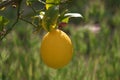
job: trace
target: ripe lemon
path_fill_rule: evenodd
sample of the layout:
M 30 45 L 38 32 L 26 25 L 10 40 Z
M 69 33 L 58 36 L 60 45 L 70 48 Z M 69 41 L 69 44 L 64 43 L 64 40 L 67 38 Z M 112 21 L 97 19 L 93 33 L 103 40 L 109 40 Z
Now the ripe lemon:
M 62 67 L 69 63 L 72 57 L 73 53 L 73 48 L 72 43 L 70 39 L 67 35 L 67 34 L 62 31 L 58 29 L 54 29 L 56 30 L 52 30 L 52 31 L 47 33 L 43 38 L 42 40 L 40 49 L 41 57 L 44 63 L 48 66 L 52 68 L 53 68 L 57 69 Z

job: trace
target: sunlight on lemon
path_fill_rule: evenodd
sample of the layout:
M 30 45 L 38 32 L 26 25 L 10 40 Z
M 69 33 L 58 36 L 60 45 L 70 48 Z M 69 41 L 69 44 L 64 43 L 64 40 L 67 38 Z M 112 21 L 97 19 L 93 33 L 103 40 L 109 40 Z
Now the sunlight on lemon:
M 50 67 L 53 68 L 57 69 L 62 67 L 68 64 L 70 61 L 72 57 L 73 53 L 73 48 L 72 43 L 70 39 L 67 35 L 67 34 L 62 31 L 58 29 L 54 29 L 56 30 L 52 30 L 52 31 L 47 33 L 43 38 L 41 44 L 40 52 L 41 56 L 42 59 L 45 64 Z

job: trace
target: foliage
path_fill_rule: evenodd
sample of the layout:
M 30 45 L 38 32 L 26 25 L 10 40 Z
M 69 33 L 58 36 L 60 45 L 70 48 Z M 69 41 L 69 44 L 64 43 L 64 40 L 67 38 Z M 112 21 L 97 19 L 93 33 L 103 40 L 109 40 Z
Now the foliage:
M 80 25 L 70 25 L 69 23 L 68 27 L 62 28 L 71 38 L 74 45 L 74 55 L 72 60 L 70 64 L 65 67 L 61 69 L 56 70 L 49 68 L 45 65 L 43 63 L 41 60 L 39 53 L 39 48 L 42 34 L 44 34 L 44 32 L 42 32 L 39 21 L 38 15 L 41 15 L 40 11 L 43 11 L 45 7 L 42 6 L 46 6 L 38 2 L 36 8 L 35 5 L 38 0 L 28 0 L 27 4 L 31 10 L 30 13 L 26 13 L 26 11 L 24 11 L 19 20 L 14 29 L 9 35 L 2 39 L 0 43 L 0 79 L 3 80 L 120 80 L 120 67 L 119 69 L 120 63 L 120 33 L 120 29 L 119 24 L 120 26 L 120 21 L 119 17 L 120 17 L 119 5 L 119 0 L 116 0 L 118 3 L 113 0 L 108 1 L 108 0 L 104 1 L 94 0 L 95 1 L 87 0 L 82 0 L 81 2 L 78 0 L 69 0 L 67 4 L 63 4 L 66 6 L 62 6 L 63 10 L 68 7 L 68 11 L 73 12 L 81 12 L 84 17 L 83 19 L 79 18 L 79 19 L 74 18 L 70 19 L 70 24 L 80 23 Z M 3 24 L 2 28 L 9 29 L 13 24 L 17 17 L 13 17 L 14 13 L 18 13 L 16 8 L 9 7 L 11 8 L 6 7 L 3 11 L 0 11 L 0 15 L 4 17 L 0 17 L 0 22 L 2 21 L 6 23 L 7 24 Z M 100 27 L 100 30 L 96 33 L 90 31 L 86 26 L 86 24 L 90 26 L 92 23 L 92 26 L 96 26 L 96 25 Z M 33 33 L 32 29 L 37 31 L 41 30 L 41 35 L 37 34 L 33 34 Z M 5 11 L 6 11 L 10 14 L 6 15 Z M 113 5 L 112 10 L 110 5 Z M 118 4 L 116 5 L 112 4 L 114 3 Z M 34 7 L 36 11 L 34 13 Z M 21 9 L 20 8 L 22 14 L 22 7 Z M 106 6 L 109 5 L 110 7 Z M 34 26 L 34 29 L 32 27 Z M 62 0 L 65 1 L 67 0 Z M 60 11 L 63 12 L 65 11 Z
M 68 16 L 64 16 L 66 12 L 67 13 L 66 9 L 68 8 L 66 8 L 61 11 L 60 9 L 60 5 L 63 4 L 67 3 L 67 0 L 63 1 L 65 0 L 46 0 L 46 2 L 45 2 L 41 0 L 27 0 L 26 2 L 22 0 L 7 0 L 9 1 L 5 1 L 1 2 L 0 8 L 3 13 L 3 14 L 7 11 L 4 9 L 8 7 L 5 6 L 12 5 L 13 8 L 16 8 L 17 12 L 15 15 L 16 15 L 16 17 L 15 21 L 11 26 L 10 28 L 5 28 L 3 29 L 7 32 L 3 32 L 5 33 L 3 34 L 2 35 L 3 31 L 2 27 L 5 25 L 0 24 L 0 26 L 2 26 L 0 29 L 0 40 L 2 40 L 13 28 L 19 21 L 20 20 L 24 21 L 32 25 L 33 25 L 33 28 L 34 26 L 36 30 L 34 30 L 39 32 L 41 30 L 42 26 L 45 30 L 50 31 L 49 28 L 50 30 L 53 25 L 54 27 L 52 28 L 55 28 L 62 20 L 62 23 L 64 18 L 65 18 L 70 18 L 68 17 L 75 14 L 72 14 Z M 24 8 L 26 7 L 30 7 L 34 13 L 31 14 L 33 15 L 28 15 L 26 19 L 26 17 Z M 37 10 L 34 6 L 36 5 L 32 5 L 36 2 L 38 3 L 39 2 L 45 5 L 46 6 Z M 12 20 L 6 18 L 5 15 L 2 15 L 1 18 L 4 16 L 4 20 L 7 19 L 11 24 Z M 1 23 L 6 24 L 6 22 L 1 20 Z M 67 21 L 65 20 L 63 21 L 67 22 L 69 21 L 68 20 L 68 19 L 67 20 Z M 24 6 L 24 7 L 21 6 L 25 5 Z M 40 14 L 43 13 L 45 14 Z M 73 17 L 75 16 L 71 16 Z

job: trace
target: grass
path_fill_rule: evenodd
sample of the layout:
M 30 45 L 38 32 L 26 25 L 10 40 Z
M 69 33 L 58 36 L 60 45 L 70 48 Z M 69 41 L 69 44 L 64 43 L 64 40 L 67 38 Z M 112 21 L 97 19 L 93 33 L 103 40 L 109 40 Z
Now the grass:
M 7 37 L 3 39 L 2 43 L 0 43 L 0 80 L 120 80 L 120 67 L 119 69 L 120 63 L 120 17 L 120 11 L 115 9 L 119 9 L 118 8 L 111 10 L 111 8 L 107 10 L 106 4 L 108 4 L 109 3 L 104 4 L 100 1 L 93 2 L 84 0 L 84 2 L 79 4 L 79 0 L 77 0 L 78 2 L 76 6 L 79 6 L 75 8 L 75 5 L 73 8 L 74 10 L 79 11 L 83 10 L 83 14 L 84 18 L 81 22 L 82 25 L 80 27 L 72 26 L 67 27 L 64 29 L 71 38 L 72 41 L 74 46 L 74 55 L 71 62 L 69 64 L 62 68 L 57 70 L 47 67 L 42 61 L 40 55 L 40 50 L 39 52 L 41 39 L 44 33 L 42 32 L 41 31 L 42 35 L 36 34 L 34 34 L 33 31 L 32 26 L 22 22 L 19 22 L 16 26 L 16 27 Z M 94 22 L 95 22 L 99 23 L 100 29 L 99 33 L 94 33 L 86 29 L 83 29 L 84 25 L 83 24 Z M 78 21 L 77 21 L 73 19 L 74 22 L 80 22 Z M 84 8 L 83 4 L 86 4 L 85 8 Z M 111 5 L 113 4 L 112 2 Z
M 120 45 L 120 38 L 118 34 L 119 33 L 117 29 L 116 30 L 112 36 L 111 32 L 105 28 L 104 29 L 105 24 L 101 26 L 103 27 L 102 28 L 99 33 L 95 34 L 87 30 L 83 30 L 81 27 L 76 29 L 73 29 L 73 27 L 68 28 L 69 31 L 71 35 L 70 36 L 74 45 L 74 55 L 72 60 L 69 64 L 62 68 L 57 70 L 47 67 L 42 61 L 40 57 L 39 49 L 42 36 L 40 36 L 37 34 L 33 34 L 32 30 L 29 24 L 21 23 L 24 25 L 20 25 L 19 26 L 20 22 L 17 26 L 16 30 L 15 30 L 8 35 L 3 41 L 0 46 L 0 80 L 119 80 L 120 78 L 120 67 L 119 69 L 120 63 L 120 49 L 119 51 Z M 26 26 L 25 30 L 24 26 Z

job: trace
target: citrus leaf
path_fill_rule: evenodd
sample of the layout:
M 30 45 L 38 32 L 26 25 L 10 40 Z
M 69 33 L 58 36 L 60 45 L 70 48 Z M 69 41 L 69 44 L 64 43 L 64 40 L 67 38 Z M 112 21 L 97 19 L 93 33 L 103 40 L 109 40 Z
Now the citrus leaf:
M 82 17 L 82 15 L 78 13 L 66 13 L 65 16 L 72 17 Z
M 2 30 L 4 26 L 8 24 L 9 20 L 2 16 L 0 16 L 0 30 Z
M 38 0 L 36 0 L 26 0 L 27 7 L 28 6 L 30 5 L 34 2 Z
M 46 0 L 46 9 L 47 9 L 52 6 L 56 5 L 60 3 L 60 0 Z
M 49 31 L 54 28 L 56 27 L 58 18 L 59 16 L 59 10 L 58 6 L 53 6 L 51 7 L 47 10 L 46 10 L 42 20 L 42 25 L 45 30 Z
M 43 16 L 45 15 L 45 12 L 43 11 L 41 11 L 39 16 L 41 20 L 42 18 L 43 20 Z
M 65 17 L 61 22 L 63 22 L 68 23 L 69 19 L 69 17 Z
M 64 16 L 63 16 L 61 21 L 59 22 L 63 22 L 68 23 L 70 18 L 73 17 L 82 17 L 82 15 L 78 13 L 65 13 Z
M 6 7 L 2 7 L 1 9 L 0 7 L 0 11 L 2 11 L 6 9 Z

